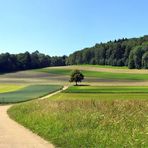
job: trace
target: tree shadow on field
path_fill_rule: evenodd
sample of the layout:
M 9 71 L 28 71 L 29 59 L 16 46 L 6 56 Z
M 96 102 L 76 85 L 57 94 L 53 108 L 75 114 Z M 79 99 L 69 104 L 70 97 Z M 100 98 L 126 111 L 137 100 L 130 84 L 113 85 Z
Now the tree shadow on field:
M 79 84 L 77 85 L 73 85 L 76 86 L 81 86 L 79 87 L 86 86 L 91 86 L 87 84 Z

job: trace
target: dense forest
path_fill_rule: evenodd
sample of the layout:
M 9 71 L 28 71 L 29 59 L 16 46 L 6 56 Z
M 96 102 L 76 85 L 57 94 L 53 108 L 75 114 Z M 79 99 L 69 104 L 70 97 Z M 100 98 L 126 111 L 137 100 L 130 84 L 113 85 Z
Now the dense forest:
M 138 69 L 144 68 L 148 68 L 148 35 L 146 35 L 146 36 L 138 38 L 127 39 L 125 38 L 113 41 L 108 41 L 110 42 L 97 44 L 93 47 L 89 48 L 82 49 L 84 50 L 77 51 L 70 55 L 67 59 L 66 63 L 67 65 L 82 64 L 96 64 L 103 65 L 122 66 L 127 66 L 131 69 L 135 68 Z
M 67 57 L 66 56 L 58 57 L 57 56 L 51 57 L 47 55 L 40 53 L 37 51 L 36 51 L 32 53 L 27 52 L 18 54 L 12 54 L 6 53 L 0 54 L 0 72 L 2 73 L 15 71 L 22 70 L 33 69 L 46 67 L 51 66 L 64 66 Z
M 139 69 L 143 68 L 148 69 L 148 35 L 138 38 L 127 39 L 125 38 L 113 41 L 110 41 L 106 43 L 103 43 L 97 44 L 93 47 L 82 49 L 84 50 L 77 51 L 67 57 L 68 56 L 57 56 L 51 57 L 48 55 L 43 54 L 36 51 L 32 53 L 27 52 L 18 54 L 14 54 L 4 53 L 0 54 L 0 72 L 2 73 L 23 70 L 41 68 L 52 66 L 63 66 L 67 65 L 88 64 L 97 64 L 102 65 L 123 66 L 127 66 L 131 69 L 135 69 L 133 68 Z

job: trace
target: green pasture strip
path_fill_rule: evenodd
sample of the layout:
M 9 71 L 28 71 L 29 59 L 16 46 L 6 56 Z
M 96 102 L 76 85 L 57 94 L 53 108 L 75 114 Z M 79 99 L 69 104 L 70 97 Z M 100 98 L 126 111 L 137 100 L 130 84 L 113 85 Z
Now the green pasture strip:
M 66 75 L 67 75 L 71 74 L 72 70 L 68 69 L 58 69 L 52 68 L 54 69 L 50 68 L 45 68 L 41 69 L 37 69 L 36 71 L 48 73 L 53 74 Z
M 65 148 L 90 147 L 101 147 L 103 148 L 108 147 L 112 148 L 119 147 L 142 147 L 144 148 L 148 146 L 148 141 L 147 137 L 148 131 L 147 127 L 148 113 L 148 100 L 115 100 L 111 101 L 89 100 L 71 100 L 70 95 L 67 101 L 62 99 L 57 101 L 48 99 L 44 100 L 38 100 L 17 105 L 10 108 L 8 112 L 10 117 L 31 130 L 45 139 L 53 143 L 57 147 Z M 64 94 L 67 98 L 69 94 L 60 93 L 63 95 Z M 82 98 L 88 98 L 88 94 L 87 94 Z M 60 97 L 57 94 L 56 97 Z M 80 96 L 81 98 L 80 94 L 76 94 Z
M 100 86 L 72 86 L 70 87 L 64 91 L 62 92 L 67 93 L 148 93 L 148 86 L 102 86 L 104 87 Z
M 137 74 L 123 73 L 119 73 L 105 72 L 90 71 L 82 71 L 86 77 L 95 77 L 99 79 L 113 79 L 128 80 L 148 80 L 148 74 Z
M 55 95 L 50 98 L 50 100 L 148 100 L 148 93 L 60 93 L 56 95 Z
M 120 73 L 104 72 L 92 71 L 82 70 L 82 74 L 83 73 L 85 77 L 94 77 L 100 79 L 112 79 L 127 80 L 148 80 L 148 74 L 138 74 L 124 73 Z M 39 69 L 35 71 L 38 71 L 43 72 L 51 74 L 64 75 L 69 75 L 69 77 L 72 72 L 72 70 L 68 69 L 58 69 L 52 68 L 54 69 L 50 68 L 45 68 L 43 69 Z
M 45 95 L 49 93 L 51 93 L 58 90 L 62 88 L 62 86 L 54 85 L 31 85 L 29 86 L 24 88 L 20 90 L 14 92 L 2 93 L 0 95 L 0 104 L 13 103 L 23 102 L 26 101 L 38 98 Z
M 0 84 L 0 93 L 3 93 L 15 91 L 22 89 L 27 86 L 25 85 L 11 84 Z
M 85 64 L 81 64 L 79 65 L 72 65 L 75 66 L 81 66 L 92 67 L 101 68 L 105 68 L 118 69 L 128 69 L 128 67 L 126 66 L 117 66 L 103 65 L 97 65 Z

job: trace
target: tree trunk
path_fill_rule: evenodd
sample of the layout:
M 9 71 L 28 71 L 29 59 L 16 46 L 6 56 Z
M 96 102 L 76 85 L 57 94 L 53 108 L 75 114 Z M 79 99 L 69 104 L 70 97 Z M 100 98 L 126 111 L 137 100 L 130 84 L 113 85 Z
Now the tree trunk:
M 76 80 L 76 87 L 78 85 Z

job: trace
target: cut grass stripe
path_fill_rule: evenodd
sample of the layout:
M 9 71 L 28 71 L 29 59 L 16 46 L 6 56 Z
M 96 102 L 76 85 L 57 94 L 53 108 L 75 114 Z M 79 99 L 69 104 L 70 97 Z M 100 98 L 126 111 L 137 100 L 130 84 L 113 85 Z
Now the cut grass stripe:
M 72 86 L 68 88 L 68 89 L 62 92 L 66 93 L 148 93 L 148 86 L 103 86 L 105 87 L 97 86 Z

